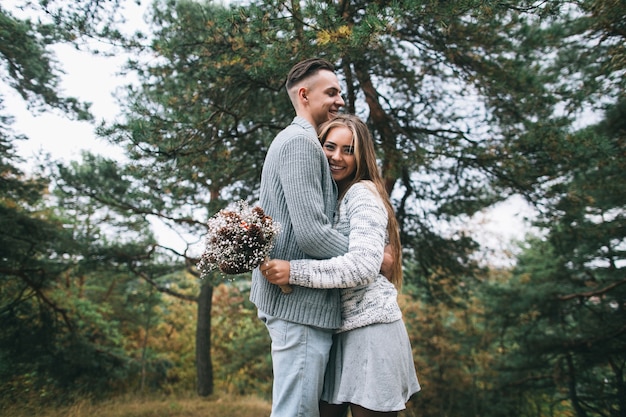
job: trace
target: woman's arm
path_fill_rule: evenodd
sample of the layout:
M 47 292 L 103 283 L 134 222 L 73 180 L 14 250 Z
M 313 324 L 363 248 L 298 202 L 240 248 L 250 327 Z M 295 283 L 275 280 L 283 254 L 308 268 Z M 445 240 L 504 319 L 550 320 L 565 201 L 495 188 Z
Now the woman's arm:
M 386 210 L 376 194 L 366 185 L 360 183 L 353 186 L 346 194 L 341 204 L 340 221 L 339 226 L 349 224 L 349 251 L 344 255 L 324 260 L 294 260 L 290 261 L 272 260 L 261 266 L 261 270 L 269 281 L 275 284 L 283 285 L 288 283 L 313 288 L 347 288 L 367 284 L 373 281 L 380 271 L 386 239 L 387 215 Z

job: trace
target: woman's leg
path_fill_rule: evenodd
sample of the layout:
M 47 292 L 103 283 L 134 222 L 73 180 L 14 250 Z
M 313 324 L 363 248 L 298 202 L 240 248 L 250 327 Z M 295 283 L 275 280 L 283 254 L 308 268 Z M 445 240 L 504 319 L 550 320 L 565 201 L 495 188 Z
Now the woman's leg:
M 320 401 L 320 417 L 346 417 L 348 409 L 348 404 L 330 404 L 324 401 Z
M 370 410 L 358 405 L 354 404 L 350 404 L 350 406 L 352 417 L 395 417 L 399 414 L 397 411 L 387 412 L 382 412 Z

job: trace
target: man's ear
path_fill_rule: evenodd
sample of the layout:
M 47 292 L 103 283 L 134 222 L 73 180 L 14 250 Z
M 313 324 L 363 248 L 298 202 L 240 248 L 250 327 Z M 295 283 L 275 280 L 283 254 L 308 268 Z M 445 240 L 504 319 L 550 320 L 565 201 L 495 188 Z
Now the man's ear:
M 298 89 L 298 98 L 304 102 L 308 102 L 308 90 L 306 87 L 302 87 Z

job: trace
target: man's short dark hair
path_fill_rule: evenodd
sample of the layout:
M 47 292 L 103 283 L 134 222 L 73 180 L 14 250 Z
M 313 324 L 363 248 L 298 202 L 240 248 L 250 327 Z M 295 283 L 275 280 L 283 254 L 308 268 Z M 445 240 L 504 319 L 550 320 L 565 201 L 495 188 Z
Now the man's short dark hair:
M 293 66 L 288 75 L 285 86 L 288 91 L 296 84 L 305 79 L 315 74 L 321 70 L 328 70 L 334 72 L 336 68 L 330 62 L 320 58 L 311 58 L 299 62 Z

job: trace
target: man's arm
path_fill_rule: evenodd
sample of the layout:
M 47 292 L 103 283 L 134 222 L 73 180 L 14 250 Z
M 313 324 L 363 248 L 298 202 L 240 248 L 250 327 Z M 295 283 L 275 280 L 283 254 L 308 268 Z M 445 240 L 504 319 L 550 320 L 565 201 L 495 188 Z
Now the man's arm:
M 322 184 L 330 178 L 326 158 L 319 144 L 304 137 L 297 137 L 285 144 L 281 156 L 283 163 L 280 169 L 280 175 L 285 198 L 290 215 L 295 238 L 301 250 L 311 257 L 318 259 L 325 259 L 344 254 L 348 249 L 348 238 L 334 229 L 331 220 L 326 213 L 331 213 L 328 207 L 336 207 L 336 196 Z

